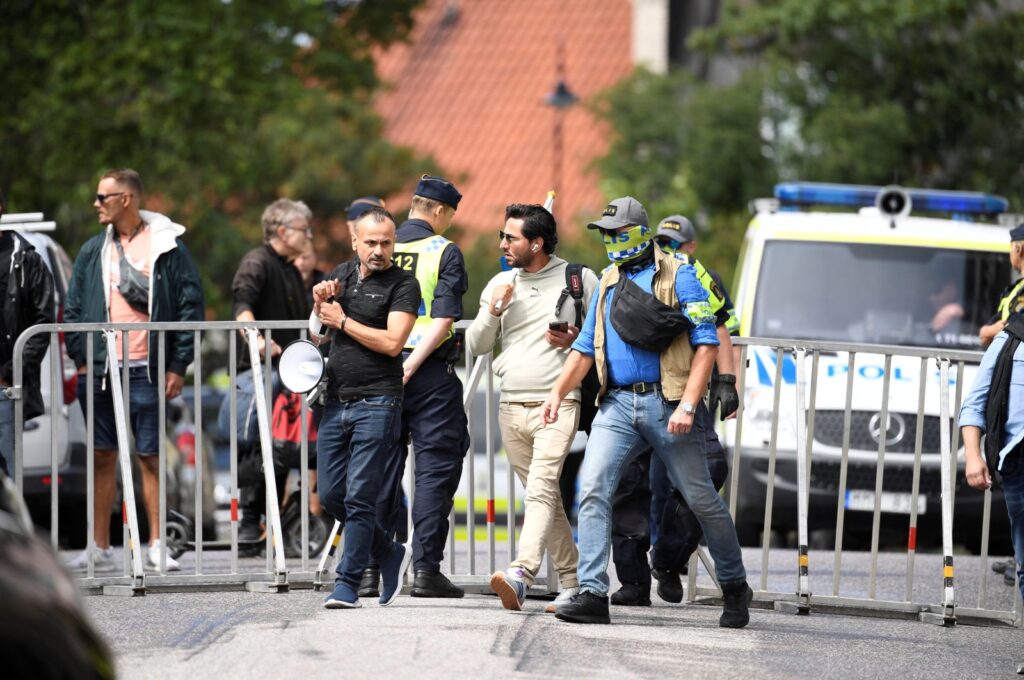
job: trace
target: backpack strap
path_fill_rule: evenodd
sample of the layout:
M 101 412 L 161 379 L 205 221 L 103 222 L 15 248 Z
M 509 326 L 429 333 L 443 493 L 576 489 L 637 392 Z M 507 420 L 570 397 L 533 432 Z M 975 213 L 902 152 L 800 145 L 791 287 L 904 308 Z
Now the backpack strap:
M 583 301 L 584 291 L 582 279 L 582 271 L 585 265 L 578 263 L 569 263 L 565 269 L 566 286 L 559 298 L 559 302 L 556 309 L 556 313 L 561 312 L 561 307 L 567 297 L 571 296 L 574 302 L 575 310 L 575 321 L 574 325 L 578 328 L 582 328 L 583 312 Z

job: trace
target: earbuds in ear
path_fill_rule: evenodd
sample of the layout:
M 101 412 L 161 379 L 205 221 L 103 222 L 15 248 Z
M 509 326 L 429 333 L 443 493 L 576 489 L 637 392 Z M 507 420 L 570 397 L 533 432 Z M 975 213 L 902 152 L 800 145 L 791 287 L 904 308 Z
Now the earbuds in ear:
M 532 248 L 533 253 L 538 251 L 538 246 L 534 245 Z

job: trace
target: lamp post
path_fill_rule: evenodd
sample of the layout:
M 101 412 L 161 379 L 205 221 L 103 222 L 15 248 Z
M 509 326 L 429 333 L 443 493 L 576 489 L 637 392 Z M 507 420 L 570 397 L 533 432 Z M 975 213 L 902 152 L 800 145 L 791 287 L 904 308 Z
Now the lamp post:
M 553 168 L 552 184 L 557 196 L 562 190 L 562 169 L 564 150 L 563 122 L 565 110 L 577 102 L 578 98 L 571 90 L 565 81 L 565 71 L 563 43 L 560 36 L 556 44 L 556 84 L 553 90 L 545 97 L 545 104 L 553 108 L 552 146 Z

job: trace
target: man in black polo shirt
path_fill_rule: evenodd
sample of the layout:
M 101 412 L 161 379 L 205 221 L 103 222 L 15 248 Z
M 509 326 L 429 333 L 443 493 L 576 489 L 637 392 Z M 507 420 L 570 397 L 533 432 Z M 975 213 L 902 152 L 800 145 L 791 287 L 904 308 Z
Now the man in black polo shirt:
M 309 304 L 299 271 L 293 261 L 308 248 L 312 235 L 310 225 L 311 211 L 303 202 L 280 198 L 268 206 L 262 216 L 264 244 L 243 256 L 232 284 L 233 302 L 233 316 L 236 321 L 298 320 L 309 316 Z M 266 489 L 255 444 L 259 441 L 253 379 L 248 352 L 243 347 L 238 356 L 238 371 L 236 386 L 238 391 L 236 423 L 240 465 L 240 505 L 242 512 L 238 539 L 246 543 L 260 539 L 260 519 L 265 510 Z M 298 330 L 272 331 L 271 354 L 273 363 L 271 404 L 281 388 L 275 365 L 283 347 L 301 336 Z M 230 426 L 230 399 L 223 399 L 219 415 L 219 425 L 224 433 Z M 264 337 L 261 333 L 257 339 L 260 355 L 265 357 Z M 284 480 L 283 476 L 278 482 L 280 499 Z M 252 553 L 255 549 L 247 546 L 241 552 Z
M 381 487 L 387 466 L 394 466 L 401 423 L 403 387 L 402 350 L 415 322 L 421 301 L 419 285 L 415 278 L 391 262 L 395 241 L 395 224 L 389 212 L 373 207 L 356 220 L 352 243 L 356 258 L 337 267 L 325 281 L 314 287 L 314 309 L 310 319 L 310 332 L 317 340 L 331 334 L 332 345 L 327 368 L 327 399 L 318 434 L 317 461 L 319 491 L 324 508 L 345 526 L 345 551 L 337 568 L 336 589 L 325 601 L 325 608 L 359 608 L 357 591 L 363 572 L 371 558 L 379 565 L 382 584 L 379 602 L 386 607 L 399 594 L 401 577 L 411 556 L 411 550 L 387 537 L 377 517 L 376 508 L 380 495 L 393 493 L 393 489 Z

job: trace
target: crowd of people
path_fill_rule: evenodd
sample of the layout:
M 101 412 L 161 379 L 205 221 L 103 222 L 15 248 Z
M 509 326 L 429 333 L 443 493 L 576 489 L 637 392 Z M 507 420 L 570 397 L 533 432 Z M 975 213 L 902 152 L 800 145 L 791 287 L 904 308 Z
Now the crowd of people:
M 512 468 L 527 492 L 517 557 L 489 580 L 504 609 L 520 610 L 548 550 L 561 590 L 547 611 L 575 623 L 609 623 L 610 605 L 649 606 L 653 577 L 662 600 L 680 603 L 689 557 L 706 540 L 723 595 L 722 627 L 747 626 L 752 598 L 733 521 L 719 493 L 730 471 L 712 419 L 733 417 L 740 403 L 735 385 L 738 357 L 729 338 L 739 331 L 734 308 L 721 278 L 696 260 L 697 232 L 685 215 L 671 215 L 653 227 L 641 202 L 629 196 L 616 199 L 587 228 L 601 238 L 610 264 L 599 274 L 558 257 L 558 226 L 550 210 L 538 204 L 508 204 L 498 244 L 508 266 L 487 283 L 465 338 L 455 331 L 469 282 L 460 247 L 444 236 L 463 196 L 444 178 L 423 175 L 413 193 L 409 218 L 399 225 L 378 197 L 357 198 L 345 212 L 355 257 L 326 274 L 316 269 L 310 209 L 300 201 L 279 198 L 262 213 L 263 244 L 243 256 L 234 278 L 232 318 L 240 322 L 309 319 L 309 331 L 327 356 L 326 402 L 318 414 L 315 470 L 309 472 L 325 511 L 345 525 L 345 549 L 327 608 L 356 608 L 362 596 L 393 603 L 410 561 L 414 570 L 412 597 L 461 598 L 464 592 L 440 571 L 455 494 L 470 443 L 461 383 L 454 366 L 463 348 L 478 356 L 500 349 L 492 365 L 502 384 L 498 426 Z M 137 172 L 122 169 L 104 173 L 93 204 L 103 229 L 84 244 L 76 258 L 63 313 L 66 322 L 203 321 L 206 312 L 198 267 L 182 239 L 186 228 L 143 208 L 143 184 Z M 1024 327 L 1022 285 L 1010 287 L 980 339 L 989 347 L 961 412 L 968 484 L 982 490 L 1001 478 L 1010 517 L 1016 560 L 1009 572 L 1024 575 L 1024 391 Z M 131 398 L 126 410 L 140 464 L 151 539 L 146 555 L 149 566 L 164 572 L 179 568 L 159 543 L 158 375 L 163 372 L 166 398 L 178 396 L 194 352 L 194 332 L 169 332 L 161 354 L 154 335 L 133 331 L 127 344 L 116 336 L 117 363 L 127 369 Z M 0 340 L 0 387 L 11 386 L 13 342 L 26 327 L 54 321 L 53 278 L 30 243 L 13 230 L 0 232 L 0 290 L 5 292 Z M 219 425 L 237 432 L 241 492 L 239 546 L 257 550 L 266 511 L 264 478 L 259 469 L 255 390 L 248 352 L 238 357 L 236 422 L 224 402 Z M 101 518 L 115 501 L 118 443 L 105 344 L 97 339 L 91 356 L 95 445 L 95 514 Z M 26 419 L 43 411 L 38 374 L 48 339 L 39 334 L 25 346 L 23 383 Z M 96 522 L 92 545 L 70 564 L 73 568 L 114 566 L 108 522 Z M 0 389 L 0 469 L 9 474 L 13 459 L 13 401 Z M 257 352 L 272 361 L 272 394 L 282 391 L 276 358 L 299 331 L 276 331 L 269 342 L 259 334 Z M 415 461 L 412 527 L 406 528 L 401 483 L 410 444 Z M 83 408 L 88 359 L 84 334 L 67 337 L 68 352 L 83 378 L 77 382 Z M 567 513 L 565 477 L 579 468 L 578 546 Z M 1011 231 L 1010 264 L 1024 272 L 1024 224 Z M 581 429 L 590 433 L 581 465 L 565 465 Z M 609 594 L 608 560 L 614 560 L 621 589 Z

